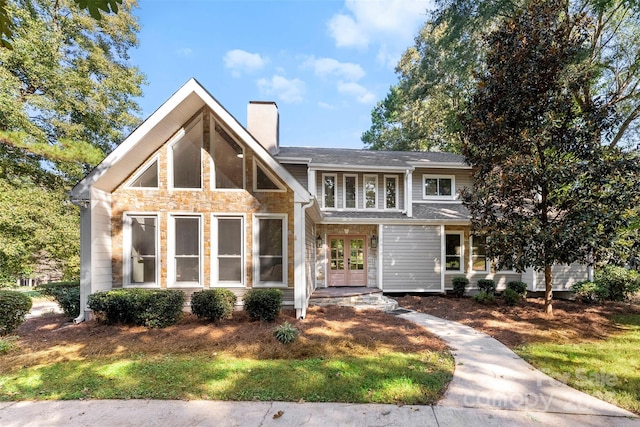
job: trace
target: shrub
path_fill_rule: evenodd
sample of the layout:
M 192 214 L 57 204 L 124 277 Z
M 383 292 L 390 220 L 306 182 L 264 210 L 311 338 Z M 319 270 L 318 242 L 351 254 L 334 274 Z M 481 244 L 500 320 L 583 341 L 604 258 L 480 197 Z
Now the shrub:
M 485 292 L 485 293 L 493 295 L 495 294 L 496 286 L 495 281 L 490 279 L 478 279 L 477 284 L 478 288 Z
M 502 295 L 504 300 L 506 304 L 510 306 L 514 306 L 519 302 L 522 297 L 522 295 L 515 290 L 510 288 L 506 288 Z
M 0 355 L 3 355 L 15 350 L 19 348 L 17 342 L 19 338 L 20 337 L 14 336 L 11 336 L 0 339 Z
M 623 301 L 627 300 L 640 290 L 640 281 L 637 271 L 615 266 L 608 266 L 596 271 L 595 277 L 595 281 L 599 286 L 608 290 L 608 299 L 614 301 Z
M 30 311 L 32 304 L 31 298 L 18 291 L 4 290 L 0 290 L 0 336 L 9 334 L 15 330 L 24 322 L 26 314 Z
M 58 304 L 67 318 L 76 318 L 80 313 L 80 286 L 79 282 L 53 282 L 37 286 L 36 289 L 40 294 L 53 298 Z
M 283 294 L 281 290 L 277 289 L 252 289 L 243 296 L 244 308 L 248 313 L 252 320 L 261 320 L 272 321 L 276 319 L 280 312 Z
M 287 344 L 291 343 L 295 341 L 298 335 L 298 330 L 288 322 L 286 322 L 281 325 L 276 327 L 274 330 L 274 335 L 278 341 L 283 344 Z
M 585 303 L 590 303 L 603 302 L 609 298 L 609 290 L 597 283 L 586 280 L 584 281 L 579 281 L 572 285 L 572 289 L 576 297 L 581 301 Z
M 177 323 L 181 317 L 185 298 L 183 292 L 179 290 L 153 289 L 118 289 L 89 295 L 88 306 L 97 313 L 99 318 L 109 324 L 121 323 L 162 328 Z
M 214 322 L 223 319 L 231 318 L 235 304 L 237 299 L 235 294 L 231 291 L 227 289 L 209 289 L 193 293 L 191 299 L 191 311 L 199 318 L 205 318 Z
M 507 289 L 510 289 L 514 291 L 519 295 L 524 298 L 526 297 L 527 291 L 527 285 L 525 282 L 519 281 L 511 281 L 507 283 Z
M 469 283 L 469 279 L 463 276 L 453 277 L 453 293 L 456 297 L 460 298 L 464 296 L 465 290 Z
M 489 293 L 483 290 L 476 294 L 473 298 L 476 302 L 484 304 L 488 304 L 493 302 L 494 300 L 494 295 L 493 293 Z

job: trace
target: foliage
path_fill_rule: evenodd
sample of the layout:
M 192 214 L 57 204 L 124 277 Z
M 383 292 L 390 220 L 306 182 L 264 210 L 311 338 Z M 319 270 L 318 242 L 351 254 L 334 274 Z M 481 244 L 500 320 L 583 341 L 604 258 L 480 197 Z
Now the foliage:
M 463 276 L 457 276 L 452 279 L 453 289 L 453 293 L 456 297 L 460 298 L 463 297 L 467 286 L 469 285 L 469 279 Z
M 494 280 L 490 279 L 479 279 L 477 282 L 477 287 L 488 294 L 494 295 L 495 293 L 496 288 L 496 284 Z
M 231 318 L 237 298 L 233 292 L 227 289 L 209 289 L 193 293 L 191 297 L 191 311 L 199 318 L 204 318 L 215 322 L 224 319 Z
M 579 281 L 573 284 L 571 288 L 577 298 L 581 301 L 585 303 L 590 303 L 603 302 L 609 298 L 609 293 L 608 289 L 595 282 L 585 280 L 583 281 Z
M 513 289 L 509 288 L 506 288 L 503 293 L 502 296 L 506 304 L 510 306 L 514 306 L 522 299 L 522 295 Z
M 486 69 L 480 74 L 478 85 L 462 120 L 465 138 L 462 152 L 473 167 L 473 187 L 463 192 L 463 199 L 471 214 L 474 233 L 487 237 L 487 256 L 495 260 L 499 269 L 512 268 L 518 271 L 531 267 L 545 271 L 545 312 L 552 314 L 552 281 L 551 268 L 554 264 L 589 263 L 597 246 L 608 246 L 618 229 L 626 224 L 629 210 L 637 203 L 640 163 L 636 155 L 600 144 L 601 137 L 613 123 L 609 108 L 595 105 L 586 113 L 578 108 L 566 84 L 581 85 L 591 80 L 590 74 L 574 72 L 585 52 L 587 22 L 582 15 L 570 16 L 563 12 L 562 3 L 541 0 L 530 5 L 487 37 Z
M 252 320 L 274 321 L 279 315 L 281 308 L 283 294 L 281 290 L 277 289 L 252 289 L 243 295 L 244 308 L 248 313 Z
M 289 344 L 293 342 L 297 339 L 298 335 L 298 330 L 288 322 L 284 322 L 283 324 L 278 326 L 274 328 L 274 336 L 280 343 L 285 344 Z
M 609 265 L 597 270 L 594 278 L 599 287 L 606 289 L 608 294 L 606 299 L 613 301 L 624 301 L 629 299 L 640 290 L 640 276 L 637 271 L 615 266 Z
M 17 340 L 18 342 L 19 337 L 15 336 L 10 336 L 6 337 L 0 338 L 0 355 L 4 355 L 18 348 Z
M 46 296 L 53 298 L 59 305 L 62 309 L 64 314 L 69 318 L 76 318 L 80 313 L 80 286 L 79 282 L 53 282 L 37 286 L 37 291 Z
M 154 328 L 163 328 L 177 323 L 182 316 L 182 311 L 185 297 L 183 292 L 179 290 L 155 289 L 119 289 L 104 292 L 100 292 L 89 295 L 88 300 L 88 305 L 98 316 L 102 320 L 109 324 L 123 323 L 139 325 Z
M 0 336 L 9 334 L 19 327 L 24 322 L 26 314 L 30 311 L 32 304 L 31 298 L 18 291 L 6 290 L 0 290 L 0 307 L 3 307 L 0 311 Z
M 511 281 L 507 283 L 507 289 L 511 289 L 517 293 L 517 294 L 522 296 L 523 298 L 526 297 L 527 291 L 527 285 L 525 282 L 519 281 Z
M 489 293 L 483 290 L 474 295 L 473 298 L 474 300 L 479 303 L 484 304 L 488 304 L 493 303 L 495 298 L 493 293 Z

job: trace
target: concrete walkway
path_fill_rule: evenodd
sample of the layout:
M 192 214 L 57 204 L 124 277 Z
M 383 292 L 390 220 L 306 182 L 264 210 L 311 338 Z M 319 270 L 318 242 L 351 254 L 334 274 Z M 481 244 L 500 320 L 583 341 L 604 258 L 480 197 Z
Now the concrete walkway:
M 217 426 L 316 426 L 321 427 L 344 426 L 540 426 L 629 426 L 640 427 L 640 419 L 634 414 L 575 390 L 537 371 L 502 344 L 485 334 L 458 323 L 415 312 L 407 312 L 399 316 L 424 326 L 443 339 L 452 348 L 456 365 L 453 379 L 443 399 L 435 406 L 322 403 L 195 401 L 116 400 L 0 402 L 0 427 L 45 426 L 83 427 L 88 426 Z

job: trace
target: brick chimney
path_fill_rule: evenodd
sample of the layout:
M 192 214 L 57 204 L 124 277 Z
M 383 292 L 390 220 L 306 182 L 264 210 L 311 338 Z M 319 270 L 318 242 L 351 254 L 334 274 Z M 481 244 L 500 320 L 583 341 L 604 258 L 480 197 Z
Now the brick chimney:
M 262 146 L 268 150 L 270 154 L 274 155 L 278 153 L 279 147 L 279 117 L 278 108 L 275 102 L 267 101 L 250 101 L 247 108 L 247 129 Z

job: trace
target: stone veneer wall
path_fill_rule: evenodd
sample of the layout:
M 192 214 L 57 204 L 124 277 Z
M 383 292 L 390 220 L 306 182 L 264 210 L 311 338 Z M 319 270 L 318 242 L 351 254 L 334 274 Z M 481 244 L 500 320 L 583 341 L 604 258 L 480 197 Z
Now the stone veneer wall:
M 253 215 L 259 213 L 275 213 L 288 215 L 287 238 L 288 271 L 287 275 L 288 287 L 292 288 L 294 281 L 294 197 L 292 189 L 283 192 L 263 192 L 253 193 L 253 161 L 254 153 L 246 146 L 244 156 L 245 162 L 246 190 L 211 190 L 212 166 L 210 140 L 210 111 L 205 109 L 202 113 L 203 128 L 202 175 L 202 190 L 168 190 L 168 151 L 166 143 L 150 157 L 158 156 L 159 188 L 150 190 L 125 188 L 125 184 L 130 177 L 112 193 L 112 210 L 113 288 L 123 287 L 123 217 L 125 212 L 146 213 L 159 213 L 160 241 L 160 286 L 164 289 L 167 285 L 167 226 L 170 213 L 195 213 L 202 214 L 203 233 L 203 288 L 211 287 L 211 213 L 245 214 L 245 261 L 246 287 L 252 287 L 253 281 L 252 255 Z M 233 139 L 240 140 L 228 132 Z M 142 167 L 130 175 L 135 175 Z

